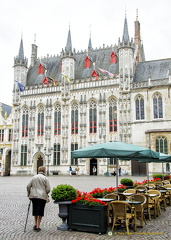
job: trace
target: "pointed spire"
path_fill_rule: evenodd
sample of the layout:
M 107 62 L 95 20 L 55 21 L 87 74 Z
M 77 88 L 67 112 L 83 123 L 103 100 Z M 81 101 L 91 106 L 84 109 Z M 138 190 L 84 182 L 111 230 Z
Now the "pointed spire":
M 125 13 L 124 29 L 123 32 L 123 41 L 124 43 L 128 43 L 129 41 L 129 35 L 128 31 L 127 18 Z
M 24 54 L 23 41 L 22 36 L 21 39 L 19 51 L 18 56 L 18 60 L 24 60 Z
M 88 50 L 91 51 L 92 50 L 92 46 L 91 35 L 91 24 L 90 27 L 90 35 L 89 39 Z
M 68 35 L 67 42 L 65 50 L 67 54 L 67 55 L 72 53 L 72 45 L 71 38 L 70 25 L 69 28 Z
M 28 59 L 24 57 L 24 52 L 23 43 L 23 39 L 21 35 L 20 48 L 19 46 L 19 51 L 18 55 L 14 58 L 14 65 L 23 65 L 27 67 L 28 60 L 26 60 Z

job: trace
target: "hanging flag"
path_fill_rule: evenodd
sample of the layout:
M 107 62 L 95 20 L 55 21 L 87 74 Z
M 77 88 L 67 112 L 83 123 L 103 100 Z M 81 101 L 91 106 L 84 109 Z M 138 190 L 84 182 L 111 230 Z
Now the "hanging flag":
M 102 73 L 106 73 L 110 76 L 113 77 L 115 74 L 109 72 L 103 69 L 99 68 L 99 69 Z
M 22 84 L 17 81 L 16 80 L 14 81 L 18 83 L 18 85 L 20 92 L 23 92 L 24 91 L 24 87 L 23 84 Z
M 53 78 L 49 77 L 47 77 L 49 82 L 51 83 L 52 81 L 55 86 L 57 83 Z
M 63 74 L 62 74 L 69 83 L 70 81 L 71 80 L 67 77 L 69 76 L 67 76 Z

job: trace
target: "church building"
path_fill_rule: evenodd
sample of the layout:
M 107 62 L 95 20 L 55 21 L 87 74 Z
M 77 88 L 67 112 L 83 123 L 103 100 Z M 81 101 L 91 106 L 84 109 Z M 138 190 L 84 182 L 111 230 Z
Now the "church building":
M 12 111 L 13 121 L 13 135 L 11 157 L 11 174 L 35 174 L 40 165 L 46 165 L 49 175 L 56 174 L 69 175 L 69 167 L 72 166 L 73 171 L 78 164 L 80 169 L 79 174 L 92 175 L 93 165 L 97 170 L 97 175 L 104 175 L 108 169 L 112 173 L 116 162 L 115 158 L 83 159 L 71 159 L 71 151 L 95 144 L 113 141 L 119 141 L 144 147 L 163 153 L 171 154 L 171 107 L 171 59 L 146 61 L 140 34 L 140 23 L 137 15 L 134 25 L 135 32 L 133 39 L 129 35 L 126 15 L 123 26 L 123 36 L 118 39 L 118 43 L 98 48 L 93 47 L 91 36 L 87 42 L 86 51 L 76 51 L 72 46 L 71 30 L 69 26 L 67 41 L 59 55 L 49 56 L 42 58 L 38 57 L 38 47 L 35 40 L 32 46 L 30 66 L 28 60 L 24 55 L 23 38 L 21 41 L 18 55 L 14 58 L 13 105 Z M 127 171 L 133 175 L 146 175 L 146 164 L 133 161 L 120 161 L 119 164 L 123 172 Z M 149 172 L 161 172 L 161 164 L 151 163 Z M 170 171 L 170 164 L 164 164 L 165 171 Z

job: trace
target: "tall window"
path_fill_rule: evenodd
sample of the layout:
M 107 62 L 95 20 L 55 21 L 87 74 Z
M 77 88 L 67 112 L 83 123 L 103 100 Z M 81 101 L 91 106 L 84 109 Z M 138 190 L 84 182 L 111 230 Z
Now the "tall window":
M 117 130 L 117 103 L 115 99 L 113 98 L 112 98 L 109 103 L 109 132 L 116 132 Z
M 116 165 L 117 163 L 116 159 L 117 160 L 116 158 L 109 158 L 108 163 L 108 165 Z
M 12 129 L 9 129 L 8 136 L 8 141 L 11 142 L 12 140 L 12 131 L 13 133 Z
M 154 96 L 153 101 L 153 105 L 154 115 L 154 119 L 161 118 L 163 118 L 163 109 L 162 102 L 162 98 L 158 93 Z
M 22 119 L 22 137 L 28 137 L 28 110 L 25 108 L 23 112 Z
M 44 134 L 44 111 L 43 113 L 44 110 L 42 106 L 41 106 L 38 111 L 39 111 L 38 116 L 38 121 L 37 132 L 37 136 L 43 136 Z
M 4 140 L 4 130 L 2 129 L 0 129 L 0 142 L 3 142 Z
M 72 106 L 71 115 L 71 134 L 78 134 L 78 104 L 74 103 Z
M 57 104 L 55 108 L 54 117 L 54 135 L 60 135 L 61 133 L 61 106 Z
M 138 96 L 135 102 L 136 114 L 136 120 L 143 120 L 145 118 L 144 113 L 144 99 L 140 96 Z
M 90 133 L 96 133 L 97 131 L 97 114 L 96 103 L 93 99 L 90 104 L 89 115 L 89 124 L 90 128 L 89 129 Z
M 168 153 L 168 149 L 167 140 L 165 137 L 160 136 L 156 138 L 156 151 L 162 153 L 167 154 Z
M 71 144 L 71 152 L 77 150 L 78 148 L 78 144 Z M 71 157 L 71 165 L 78 165 L 78 158 L 77 158 L 72 159 Z
M 54 147 L 54 154 L 53 165 L 60 165 L 60 144 L 55 144 Z
M 21 145 L 21 166 L 26 166 L 27 164 L 27 145 Z

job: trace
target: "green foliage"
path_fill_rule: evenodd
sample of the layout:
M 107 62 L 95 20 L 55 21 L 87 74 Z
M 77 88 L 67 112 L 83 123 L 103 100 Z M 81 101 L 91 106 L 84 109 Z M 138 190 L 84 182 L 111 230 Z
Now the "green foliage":
M 153 174 L 153 179 L 158 178 L 160 178 L 162 181 L 162 178 L 163 174 Z
M 134 184 L 133 180 L 126 178 L 124 178 L 120 180 L 120 183 L 123 185 L 129 186 L 133 186 L 133 182 Z
M 61 201 L 70 201 L 76 198 L 77 194 L 77 190 L 73 187 L 69 185 L 65 184 L 61 184 L 57 186 L 58 187 L 53 188 L 51 196 L 53 200 L 58 201 L 56 202 Z

